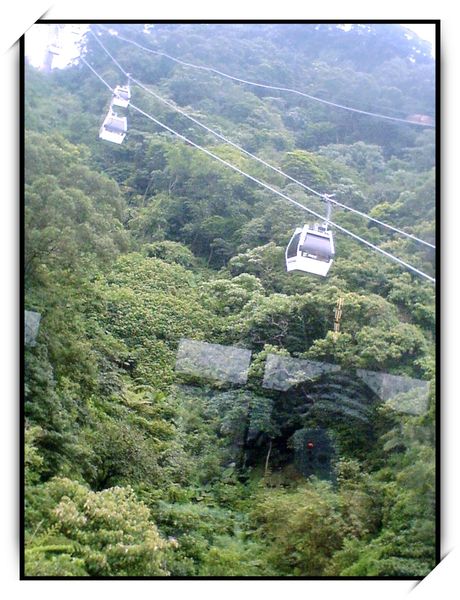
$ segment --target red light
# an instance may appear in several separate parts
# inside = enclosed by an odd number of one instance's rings
[[[314,448],[314,443],[312,441],[308,441],[307,444],[307,448],[311,449]]]

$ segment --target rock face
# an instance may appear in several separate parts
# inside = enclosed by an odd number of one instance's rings
[[[32,346],[36,346],[36,338],[38,334],[39,327],[41,318],[41,314],[37,312],[25,310],[24,323],[24,341],[25,345]]]
[[[181,339],[177,353],[175,369],[179,373],[210,379],[219,382],[226,382],[240,384],[245,384],[247,380],[249,366],[252,352],[246,349],[233,346],[228,346],[187,339]]]

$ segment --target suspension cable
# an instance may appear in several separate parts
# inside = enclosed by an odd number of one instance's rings
[[[223,77],[248,85],[273,90],[293,93],[330,106],[365,115],[403,123],[411,125],[434,128],[436,126],[431,123],[425,123],[363,110],[326,100],[295,89],[281,86],[275,86],[251,81],[236,77],[221,71],[212,67],[198,65],[181,60],[166,53],[149,48],[133,40],[128,39],[116,32],[114,36],[123,41],[131,44],[147,52],[164,57],[184,66],[199,69],[205,71],[212,72]]]
[[[99,39],[92,33],[101,47],[125,76],[128,76],[133,83],[160,101],[210,133],[277,173],[281,175],[315,195],[319,197],[329,205],[333,204],[360,216],[368,220],[413,240],[418,243],[422,244],[435,249],[435,245],[407,232],[373,217],[368,214],[348,206],[334,199],[329,195],[317,191],[295,178],[284,172],[280,169],[240,146],[223,135],[202,123],[178,107],[172,102],[162,97],[136,79],[129,73],[125,70]]]
[[[203,147],[197,144],[132,104],[129,104],[133,109],[151,120],[161,127],[167,130],[189,144],[229,167],[240,174],[292,203],[302,209],[312,214],[322,220],[325,220],[325,217],[303,205],[270,185],[247,173]],[[408,269],[416,273],[434,283],[436,279],[398,258],[388,252],[344,228],[336,223],[329,221],[329,225],[333,226],[337,229],[404,266]]]
[[[298,202],[287,195],[259,179],[251,175],[207,149],[196,143],[191,140],[160,121],[148,113],[130,103],[130,107],[137,112],[171,133],[185,142],[198,149],[236,172],[286,200],[303,210],[306,211],[320,219],[325,220],[324,216]],[[336,223],[329,221],[329,225],[348,235],[367,246],[380,253],[433,283],[437,280],[427,274],[379,247],[364,239]],[[113,93],[114,89],[104,80],[86,60],[82,57],[83,61],[108,89]]]

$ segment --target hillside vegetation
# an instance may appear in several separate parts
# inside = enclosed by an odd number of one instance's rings
[[[65,69],[45,73],[25,65],[25,308],[42,314],[37,343],[25,347],[25,574],[31,576],[383,576],[424,576],[435,566],[435,289],[431,283],[339,231],[335,231],[336,258],[327,278],[285,270],[284,250],[295,228],[311,221],[309,215],[152,123],[133,109],[128,109],[129,134],[120,146],[99,140],[98,131],[109,105],[110,93],[80,59]],[[96,35],[130,75],[204,124],[321,193],[335,194],[338,201],[435,244],[435,129],[346,111],[296,94],[242,84],[211,71],[191,68],[127,43],[93,24],[84,41],[84,57],[112,87],[126,79],[95,39]],[[435,71],[427,45],[397,25],[355,25],[348,29],[334,25],[270,24],[113,25],[121,35],[159,52],[252,81],[300,90],[306,94],[362,110],[401,118],[434,114]],[[323,215],[326,211],[321,199],[236,150],[133,84],[132,104],[238,167]],[[240,386],[176,373],[176,353],[182,338],[252,350],[248,382]],[[419,414],[401,413],[371,399],[370,392],[356,389],[356,368],[429,381],[429,408]],[[331,220],[434,277],[435,250],[336,207]],[[265,364],[269,355],[323,361],[343,368],[333,384],[332,410],[328,388],[311,381],[284,392],[263,387]],[[332,448],[326,470],[305,474],[293,458],[304,455],[302,433],[311,429],[326,431]],[[339,335],[334,335],[334,309],[340,297],[344,301]],[[339,409],[352,402],[366,414]]]

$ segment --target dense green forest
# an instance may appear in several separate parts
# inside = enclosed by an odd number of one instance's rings
[[[42,315],[36,343],[24,346],[25,576],[244,576],[424,576],[435,566],[435,373],[435,288],[430,282],[335,229],[336,257],[327,277],[286,271],[284,251],[295,228],[311,220],[309,215],[128,108],[128,133],[121,146],[100,140],[97,134],[110,104],[110,92],[81,59],[66,68],[46,72],[25,65],[24,308]],[[435,129],[383,119],[321,103],[301,95],[238,83],[211,71],[178,64],[163,54],[255,82],[301,90],[305,94],[364,111],[399,117],[435,114],[435,65],[428,45],[398,25],[270,24],[129,24],[112,26],[122,35],[164,55],[147,52],[92,24],[82,43],[84,58],[111,87],[127,81],[98,40],[145,89],[132,84],[132,104],[229,162],[323,215],[326,209],[321,199],[228,145],[147,93],[149,89],[206,125],[319,192],[333,194],[342,203],[429,242],[435,244]],[[179,344],[185,339],[252,351],[247,382],[240,384],[180,373],[175,368]],[[348,211],[334,207],[331,220],[429,275],[435,277],[435,250]],[[427,409],[414,413],[396,410],[355,382],[358,369],[430,382]],[[342,367],[339,375],[320,382],[309,379],[284,391],[262,385],[268,357],[316,361]],[[326,457],[321,467],[308,468],[308,432],[315,432]],[[334,333],[334,311],[340,298],[344,302],[339,333]]]

